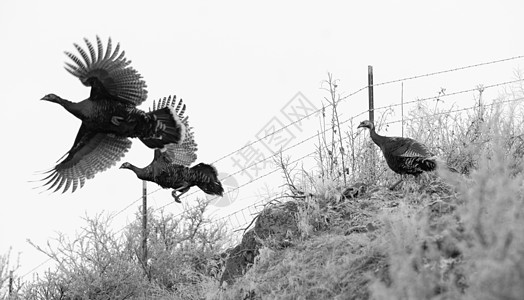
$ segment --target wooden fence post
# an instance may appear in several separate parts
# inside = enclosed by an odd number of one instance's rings
[[[374,125],[374,104],[373,85],[373,67],[369,65],[368,68],[368,86],[369,106],[369,119]]]
[[[144,267],[144,270],[149,280],[149,274],[147,261],[148,257],[147,250],[147,181],[143,180],[143,192],[142,201],[143,199],[142,206],[142,263]]]
[[[369,115],[369,121],[370,121],[374,124],[374,105],[373,82],[373,67],[370,65],[368,65],[368,93]],[[370,154],[371,152],[370,170],[373,170],[370,174],[370,179],[373,183],[374,181],[376,176],[375,172],[376,168],[375,159],[375,150],[373,147],[373,143],[371,143]]]

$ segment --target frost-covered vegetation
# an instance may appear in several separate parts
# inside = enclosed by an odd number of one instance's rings
[[[212,299],[524,299],[524,178],[522,159],[524,152],[524,104],[518,101],[506,102],[524,96],[523,86],[518,86],[492,103],[484,103],[473,109],[455,113],[421,101],[409,114],[406,135],[423,142],[446,163],[460,171],[452,174],[444,168],[423,178],[420,182],[408,180],[397,191],[389,191],[386,187],[399,178],[387,168],[379,149],[370,140],[367,134],[353,130],[357,125],[340,126],[336,117],[326,123],[346,137],[341,144],[338,134],[325,134],[321,136],[317,154],[319,169],[312,173],[293,169],[292,165],[283,168],[294,200],[297,204],[296,223],[299,230],[290,246],[282,250],[264,242],[252,267],[234,283],[215,295]],[[347,184],[342,183],[345,169]]]
[[[54,241],[45,246],[33,245],[57,262],[57,267],[46,271],[25,282],[18,282],[13,286],[16,292],[5,299],[200,299],[211,281],[217,281],[223,260],[220,256],[229,237],[222,224],[213,222],[204,215],[208,202],[201,200],[192,207],[188,207],[184,213],[178,216],[160,211],[151,211],[148,215],[148,261],[142,261],[141,237],[142,233],[141,215],[137,213],[137,220],[119,232],[112,232],[111,216],[103,215],[85,218],[85,225],[74,238],[59,234]]]
[[[228,256],[235,252],[225,248],[229,237],[223,225],[214,223],[203,215],[207,205],[203,200],[180,217],[158,212],[149,214],[149,261],[141,261],[140,235],[140,218],[121,232],[111,232],[107,217],[86,218],[86,226],[73,238],[58,236],[54,246],[35,246],[58,262],[58,267],[28,281],[15,283],[11,299],[524,299],[524,175],[522,158],[524,154],[524,102],[503,102],[524,96],[523,86],[517,86],[492,103],[485,103],[474,109],[455,114],[422,101],[409,114],[406,135],[424,143],[445,162],[460,172],[452,174],[444,169],[424,176],[420,181],[409,179],[393,192],[385,187],[399,178],[386,167],[378,148],[370,141],[368,131],[356,131],[356,123],[339,124],[334,108],[332,117],[324,113],[323,128],[333,128],[320,134],[316,154],[318,166],[314,171],[305,171],[282,157],[276,163],[281,167],[288,189],[285,197],[265,210],[265,215],[286,210],[290,216],[285,230],[251,231],[256,248],[250,249],[247,266],[239,275],[222,278]],[[5,265],[8,261],[7,256],[0,259],[0,289],[5,292],[7,274]],[[336,104],[336,89],[332,82],[328,82],[331,99]],[[386,120],[379,119],[377,131]]]

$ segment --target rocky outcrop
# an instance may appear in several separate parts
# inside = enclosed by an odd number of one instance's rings
[[[225,281],[228,284],[232,284],[236,278],[243,275],[254,262],[255,257],[257,256],[262,245],[278,248],[283,248],[292,244],[294,239],[300,235],[296,224],[295,215],[297,212],[297,204],[293,201],[280,204],[267,206],[257,217],[254,228],[245,233],[240,244],[229,250],[229,256],[226,262],[224,271],[220,280],[221,287]]]
[[[225,263],[225,267],[220,280],[220,287],[225,282],[230,285],[239,277],[243,275],[254,262],[255,258],[259,253],[259,250],[263,245],[275,249],[281,249],[293,245],[300,236],[296,218],[299,209],[298,205],[307,205],[304,197],[310,197],[319,198],[318,196],[312,195],[296,195],[297,199],[282,203],[269,205],[257,216],[254,228],[245,233],[240,244],[228,251],[228,257]],[[335,197],[330,200],[334,203],[324,203],[324,206],[330,206],[327,204],[334,204],[346,201],[353,201],[365,194],[368,188],[366,184],[358,182],[342,190],[340,197]],[[315,224],[316,229],[327,226],[330,222],[328,216],[325,220],[317,220],[320,224]],[[354,218],[353,214],[349,214],[347,218]]]

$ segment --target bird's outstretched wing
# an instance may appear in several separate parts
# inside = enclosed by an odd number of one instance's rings
[[[174,143],[166,145],[163,150],[154,150],[161,152],[161,155],[166,156],[166,159],[170,161],[170,163],[179,165],[188,166],[195,162],[197,158],[196,152],[197,150],[197,145],[194,141],[194,137],[193,133],[190,129],[187,130],[185,140],[180,144],[174,144]]]
[[[124,155],[131,146],[131,142],[128,138],[118,137],[111,134],[98,133],[87,130],[83,124],[80,128],[72,148],[68,151],[67,156],[48,172],[49,175],[42,180],[47,182],[43,186],[48,186],[48,190],[55,188],[54,193],[63,187],[63,193],[72,187],[72,193],[79,187],[83,187],[86,179],[90,179],[94,177],[96,173],[101,172],[116,164]]]
[[[91,100],[97,101],[96,96],[102,93],[108,93],[112,99],[127,102],[134,105],[139,105],[146,99],[147,95],[146,85],[141,76],[135,69],[129,66],[131,61],[126,59],[124,51],[120,52],[120,46],[118,43],[113,52],[111,39],[108,40],[107,48],[104,54],[104,47],[99,37],[96,36],[97,46],[96,52],[93,44],[84,38],[88,51],[81,48],[78,44],[74,44],[82,59],[75,55],[69,52],[64,52],[74,63],[66,63],[65,69],[80,80],[84,85],[92,87]]]
[[[154,161],[153,159],[152,165],[156,162],[173,164],[187,166],[191,165],[197,158],[196,152],[197,150],[197,145],[194,139],[194,134],[188,122],[188,117],[184,115],[186,108],[186,106],[180,98],[177,103],[176,95],[173,97],[169,96],[159,100],[158,102],[154,102],[152,110],[160,109],[166,107],[172,107],[186,128],[185,139],[179,144],[174,143],[168,144],[161,150],[155,150]]]

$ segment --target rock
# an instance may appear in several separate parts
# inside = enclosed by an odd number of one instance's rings
[[[256,257],[259,253],[259,250],[263,245],[280,249],[287,247],[293,244],[291,241],[300,236],[295,218],[297,211],[297,205],[294,201],[291,201],[280,204],[268,206],[257,216],[254,228],[245,233],[240,244],[228,251],[229,255],[225,264],[225,268],[220,280],[220,287],[225,282],[231,285],[238,277],[243,275],[254,262]]]

